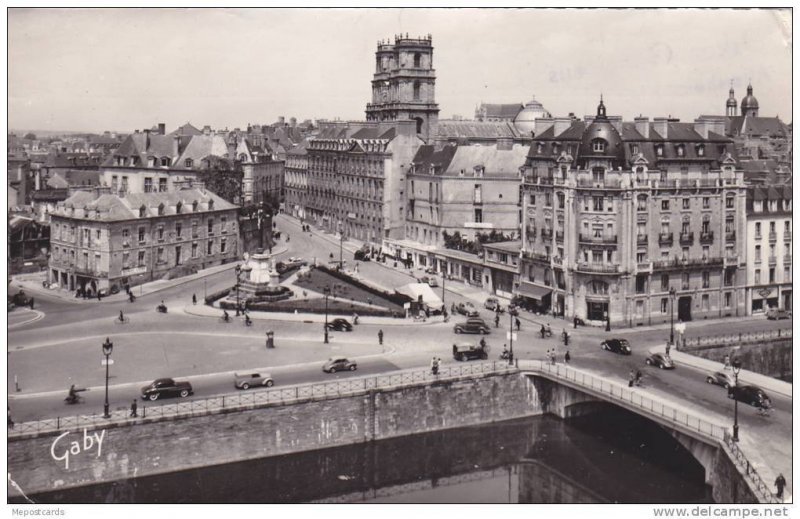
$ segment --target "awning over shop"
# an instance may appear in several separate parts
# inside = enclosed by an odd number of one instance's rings
[[[552,293],[552,288],[536,285],[531,283],[521,282],[517,290],[517,293],[522,296],[527,297],[541,301],[541,300]]]
[[[442,300],[437,296],[429,285],[425,283],[412,283],[396,289],[398,293],[409,296],[416,302],[421,295],[424,303],[429,307],[435,309],[440,309],[443,305]]]

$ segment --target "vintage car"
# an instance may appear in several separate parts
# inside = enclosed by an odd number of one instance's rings
[[[654,353],[645,358],[645,363],[650,366],[654,366],[663,369],[674,369],[675,365],[670,357],[663,353]]]
[[[791,311],[783,310],[784,309],[771,308],[766,312],[766,316],[768,320],[773,320],[792,319],[792,315]]]
[[[484,308],[497,313],[502,313],[506,310],[502,306],[497,298],[493,297],[488,297],[484,304]]]
[[[741,385],[739,386],[732,386],[728,388],[728,398],[737,400],[755,407],[771,408],[771,401],[767,394],[759,387],[752,385]]]
[[[632,352],[629,342],[625,339],[612,339],[603,340],[601,344],[601,349],[624,355],[630,355]]]
[[[337,371],[347,371],[345,370],[354,371],[357,369],[357,364],[355,361],[351,361],[346,358],[342,357],[333,357],[328,360],[322,367],[323,372],[329,373],[333,373]]]
[[[457,334],[465,333],[476,334],[483,334],[485,335],[490,333],[490,328],[480,317],[470,317],[463,323],[458,323],[454,325],[454,332]]]
[[[267,387],[273,387],[274,382],[270,374],[266,373],[248,373],[244,374],[234,373],[235,381],[235,388],[246,390],[252,387],[260,386]]]
[[[706,376],[706,382],[710,384],[719,385],[727,389],[728,389],[736,384],[734,374],[730,372],[726,371],[716,371],[718,372],[711,373]]]
[[[327,323],[328,329],[334,331],[348,331],[346,332],[352,331],[353,327],[352,324],[343,318],[335,318]]]
[[[162,397],[174,397],[178,396],[184,398],[193,394],[193,390],[191,384],[185,381],[176,381],[171,378],[161,378],[156,380],[149,385],[141,388],[141,399],[154,401]]]
[[[475,308],[473,304],[469,302],[463,302],[457,304],[455,308],[457,313],[471,317],[476,317],[480,314]]]
[[[463,361],[479,359],[484,360],[488,358],[488,346],[475,345],[475,344],[465,342],[463,343],[453,344],[452,350],[453,350],[453,358],[459,361]]]

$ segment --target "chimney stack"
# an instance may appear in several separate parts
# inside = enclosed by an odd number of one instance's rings
[[[162,135],[166,135],[165,128],[165,123],[160,123],[158,124],[159,134]]]
[[[211,128],[209,125],[205,125],[202,131],[203,135],[207,135],[205,136],[211,135]]]
[[[634,119],[636,131],[646,138],[649,138],[649,131],[650,127],[649,122],[649,117],[644,117],[640,116]]]
[[[497,141],[497,151],[507,151],[512,150],[513,146],[513,140],[510,138],[499,138]]]
[[[667,139],[668,137],[668,118],[662,117],[656,117],[653,121],[653,128],[655,132],[659,134],[662,138]]]

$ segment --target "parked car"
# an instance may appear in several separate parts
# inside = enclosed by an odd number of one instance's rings
[[[352,331],[353,327],[351,323],[349,323],[346,319],[342,318],[336,318],[331,321],[329,321],[327,325],[329,330],[336,331],[348,331],[346,332]]]
[[[609,351],[620,354],[626,355],[630,355],[632,352],[629,342],[625,339],[609,339],[602,341],[601,346],[603,350]]]
[[[490,328],[480,317],[470,317],[463,323],[458,323],[454,325],[454,332],[457,334],[465,333],[478,334],[483,334],[485,335],[490,333]]]
[[[464,302],[456,304],[456,311],[460,314],[465,315],[469,317],[476,317],[480,314],[475,308],[473,304],[469,302]]]
[[[497,298],[493,297],[486,298],[486,300],[483,307],[493,312],[498,312],[503,313],[505,310],[502,306]]]
[[[718,371],[707,375],[706,380],[707,383],[712,384],[719,385],[727,389],[736,385],[734,376],[732,373],[725,371]]]
[[[755,407],[771,407],[771,401],[767,394],[759,387],[752,385],[741,385],[739,386],[732,386],[728,388],[728,398],[737,400]]]
[[[365,249],[362,248],[354,252],[354,260],[359,261],[370,261],[370,252],[369,248]]]
[[[661,369],[674,369],[675,367],[674,363],[671,358],[667,356],[663,353],[656,353],[649,355],[645,360],[645,364],[657,367]]]
[[[270,374],[251,373],[243,374],[235,373],[235,388],[246,390],[251,387],[260,386],[267,387],[271,387],[275,384]]]
[[[141,393],[142,399],[154,401],[162,397],[173,397],[177,396],[184,398],[194,393],[191,384],[186,381],[176,381],[171,378],[161,378],[156,380],[149,385],[142,388]]]
[[[767,319],[772,320],[792,319],[792,315],[791,311],[780,309],[774,308],[770,308],[766,313]]]
[[[14,304],[14,305],[19,307],[26,306],[30,305],[30,298],[23,290],[19,290],[21,291],[11,296],[11,300]]]
[[[342,357],[332,357],[324,364],[322,368],[323,372],[330,373],[338,371],[347,371],[345,370],[354,371],[357,369],[357,363],[346,358]]]
[[[439,287],[438,282],[435,276],[432,276],[427,279],[427,284],[431,287]]]
[[[488,358],[488,346],[484,347],[470,343],[463,342],[465,343],[453,344],[453,356],[455,360],[462,361],[480,359],[484,360]]]

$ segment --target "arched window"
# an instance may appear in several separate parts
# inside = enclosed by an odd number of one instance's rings
[[[415,53],[414,56],[414,67],[416,68],[420,68],[421,66],[421,54],[419,53]]]
[[[423,122],[424,123],[422,118],[416,118],[416,133],[422,133],[423,126]]]
[[[193,212],[197,212],[198,208],[198,203],[196,200],[192,202],[192,210]]]
[[[140,218],[144,218],[146,215],[146,209],[145,205],[141,205],[139,209],[139,216]]]
[[[180,214],[182,209],[182,202],[179,201],[176,205],[176,214]]]
[[[413,99],[415,100],[419,100],[420,98],[420,90],[421,86],[419,81],[414,81],[413,86]]]
[[[165,208],[163,203],[160,203],[158,207],[158,214],[159,216],[163,216],[165,211]]]

